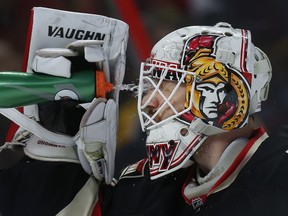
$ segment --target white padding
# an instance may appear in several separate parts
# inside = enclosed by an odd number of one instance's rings
[[[82,47],[89,46],[102,46],[104,42],[101,40],[79,40],[75,41],[67,45],[67,49],[76,50],[80,50],[78,49],[82,50],[84,48]]]
[[[197,118],[191,123],[190,128],[193,131],[197,134],[204,134],[209,136],[225,132],[227,132],[227,130],[224,130],[208,124],[203,122],[203,120],[199,118]]]
[[[79,41],[75,41],[67,45],[67,49],[73,50],[76,52],[80,53],[84,53],[84,55],[85,59],[89,62],[101,62],[105,60],[105,55],[103,47],[103,41],[95,40],[77,40]]]
[[[99,182],[92,177],[90,177],[87,181],[85,185],[81,188],[72,201],[63,209],[55,216],[78,216],[80,215],[87,216],[91,215],[96,203],[99,201],[98,193],[99,189]]]
[[[92,47],[92,46],[90,47],[88,46],[84,48],[84,52],[85,58],[88,62],[100,62],[105,60],[104,51],[102,47],[100,46],[96,46]]]
[[[42,73],[50,75],[68,78],[72,77],[71,76],[71,61],[62,56],[56,57],[44,57],[38,56],[36,55],[32,63],[32,67],[35,72]]]
[[[62,48],[42,48],[44,49],[37,50],[36,49],[35,54],[39,56],[48,58],[49,57],[57,57],[64,56],[68,57],[77,56],[78,54],[78,53],[70,49]]]
[[[65,146],[74,146],[75,144],[74,140],[69,136],[58,133],[55,133],[46,129],[37,122],[25,115],[23,115],[20,111],[15,108],[0,108],[0,113],[11,120],[24,129],[31,132],[31,133],[48,142],[57,143],[58,145]]]
[[[79,159],[84,170],[89,174],[93,174],[97,180],[105,180],[106,184],[111,184],[114,173],[114,167],[116,147],[117,120],[116,111],[117,106],[115,102],[111,99],[107,100],[98,98],[93,100],[88,108],[81,121],[80,126],[80,130],[77,136],[73,137],[76,143],[78,148],[78,153]]]
[[[43,140],[34,135],[32,135],[32,136],[28,141],[26,146],[24,149],[25,154],[30,157],[38,160],[47,161],[60,161],[76,163],[80,163],[77,154],[76,149],[72,146],[65,146]]]

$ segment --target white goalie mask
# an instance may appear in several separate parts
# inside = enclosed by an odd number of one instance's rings
[[[261,101],[267,100],[269,85],[272,74],[272,69],[269,60],[263,51],[253,45],[250,31],[243,29],[234,29],[227,23],[219,23],[214,26],[192,26],[179,29],[165,36],[152,49],[150,58],[146,62],[141,64],[139,84],[138,109],[142,130],[147,132],[147,138],[146,145],[149,159],[151,179],[160,177],[192,163],[190,159],[206,138],[211,135],[243,127],[247,124],[249,116],[261,110]],[[166,83],[172,83],[169,90],[165,89]]]

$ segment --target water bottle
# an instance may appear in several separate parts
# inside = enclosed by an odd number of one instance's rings
[[[92,101],[96,97],[105,97],[107,92],[113,90],[113,85],[105,81],[105,76],[103,71],[98,71],[89,70],[85,71],[81,71],[73,72],[70,78],[59,77],[43,74],[35,73],[13,72],[0,72],[0,108],[8,108],[17,107],[41,103],[46,101],[57,100],[56,95],[62,92],[72,92],[78,100],[84,103]]]

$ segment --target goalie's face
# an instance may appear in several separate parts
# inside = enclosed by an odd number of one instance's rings
[[[159,89],[155,90],[157,89],[153,86],[149,86],[151,87],[144,93],[142,100],[142,107],[144,104],[145,108],[144,110],[151,118],[156,112],[157,114],[154,118],[154,122],[160,122],[174,115],[175,111],[179,112],[184,109],[186,85],[182,84],[177,87],[177,83],[173,81],[164,81],[159,85]],[[153,80],[157,85],[158,80]],[[167,98],[170,98],[169,102],[166,102]]]
[[[191,113],[192,102],[191,95],[193,95],[195,84],[195,73],[180,69],[162,66],[158,64],[142,63],[140,73],[138,99],[138,111],[142,129],[147,132],[146,147],[149,160],[150,178],[154,179],[170,173],[179,168],[190,164],[189,159],[198,145],[203,140],[203,136],[195,134],[189,130],[189,122],[184,123],[182,116]]]
[[[191,85],[187,85],[184,80],[188,73],[193,81],[195,74],[191,72],[169,67],[160,66],[160,65],[146,63],[142,63],[141,68],[139,83],[138,102],[138,111],[141,124],[143,131],[150,130],[164,124],[169,122],[174,119],[180,116],[190,110],[192,106],[192,100],[187,100],[187,92],[189,92],[188,98],[190,98],[190,93],[194,94],[193,93],[192,88],[194,87],[194,83],[192,80]],[[189,88],[189,91],[186,89]]]

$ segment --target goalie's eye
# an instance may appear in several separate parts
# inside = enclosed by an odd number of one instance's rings
[[[146,79],[143,83],[142,88],[142,94],[143,96],[147,95],[148,92],[155,89],[154,85],[150,82],[147,80]],[[158,84],[154,82],[156,86]]]

